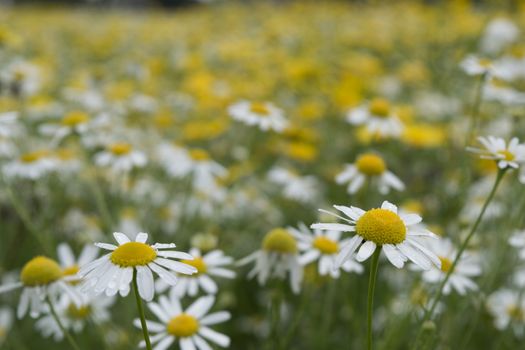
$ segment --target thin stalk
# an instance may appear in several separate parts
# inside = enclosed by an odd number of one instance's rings
[[[144,311],[141,298],[139,294],[137,283],[137,271],[134,267],[133,272],[133,278],[132,282],[135,296],[136,300],[137,307],[139,314],[141,325],[143,332],[144,339],[146,344],[146,349],[148,350],[152,350],[152,348],[146,323]]]
[[[49,297],[50,296],[46,296],[46,301],[50,309],[51,314],[54,319],[62,332],[74,350],[80,350],[79,346],[78,346],[73,338],[70,334],[65,328],[59,318],[53,305]]]
[[[470,123],[469,130],[467,136],[466,143],[469,144],[473,136],[476,132],[479,122],[479,116],[483,95],[483,89],[486,78],[486,74],[482,74],[478,79],[474,98],[470,115]]]
[[[370,269],[369,281],[368,290],[367,313],[367,349],[372,350],[372,339],[373,311],[373,302],[376,280],[378,268],[379,256],[381,251],[381,247],[377,246],[372,258]]]
[[[449,270],[440,284],[438,288],[437,294],[432,303],[430,308],[426,311],[421,324],[422,325],[427,321],[431,318],[443,293],[444,287],[450,278],[451,275],[454,271],[456,266],[469,243],[471,239],[474,235],[489,205],[492,200],[501,181],[507,169],[499,169],[497,175],[496,179],[490,193],[487,198],[475,222],[467,236],[461,245]],[[416,347],[423,327],[421,326],[418,332],[414,343]]]
[[[272,297],[271,306],[271,333],[273,345],[272,349],[277,350],[282,349],[281,344],[279,331],[280,329],[281,317],[280,319],[281,313],[281,305],[282,301],[281,290],[279,289],[273,293]]]

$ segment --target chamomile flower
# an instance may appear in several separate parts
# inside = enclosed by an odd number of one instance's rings
[[[13,322],[13,315],[12,310],[6,307],[2,307],[4,308],[0,308],[0,345],[2,345],[7,336],[8,333],[12,326]]]
[[[485,29],[481,42],[481,48],[483,51],[491,54],[498,53],[503,49],[514,42],[519,38],[519,28],[511,20],[504,18],[497,18],[490,21]]]
[[[519,292],[507,289],[501,289],[489,296],[487,303],[487,308],[494,318],[494,324],[497,329],[502,330],[506,329],[510,324],[515,334],[519,336],[523,336],[525,329],[525,299]]]
[[[186,253],[172,250],[176,245],[172,243],[168,244],[156,243],[152,245],[146,244],[148,233],[139,233],[133,242],[126,234],[114,231],[113,236],[119,245],[104,243],[95,243],[98,247],[112,252],[105,255],[82,267],[77,274],[84,279],[83,291],[92,291],[95,295],[105,292],[108,297],[118,293],[125,297],[129,292],[134,273],[136,273],[139,294],[146,301],[152,300],[154,295],[154,281],[152,271],[170,285],[176,285],[177,277],[171,271],[182,274],[192,274],[198,272],[195,267],[171,259],[178,259],[193,260],[192,256]]]
[[[336,182],[339,184],[344,184],[348,183],[347,190],[348,194],[355,194],[365,183],[368,179],[372,184],[372,186],[377,187],[381,194],[387,194],[390,190],[392,188],[399,191],[404,191],[405,187],[402,181],[388,169],[384,160],[380,155],[373,153],[365,153],[358,156],[354,164],[347,164],[344,170],[336,176]]]
[[[490,76],[494,71],[494,66],[492,61],[488,59],[484,58],[480,58],[473,55],[468,55],[460,64],[460,66],[466,74],[473,76],[482,76],[480,75]]]
[[[77,274],[81,267],[93,261],[97,257],[98,253],[98,249],[91,244],[85,245],[83,249],[78,258],[79,259],[75,258],[74,254],[70,246],[66,243],[61,243],[57,249],[58,260],[62,269],[63,274],[66,276],[74,276]],[[79,281],[71,281],[75,283]]]
[[[11,178],[18,178],[36,180],[45,176],[55,170],[57,163],[53,156],[50,152],[43,150],[39,150],[22,154],[16,159],[9,161],[4,165],[2,170],[6,177]]]
[[[189,307],[184,310],[177,296],[172,292],[170,297],[160,296],[158,303],[154,302],[148,303],[148,307],[153,312],[160,322],[147,320],[147,326],[150,332],[155,334],[151,337],[152,346],[154,350],[167,350],[177,339],[181,350],[209,350],[211,347],[208,342],[209,341],[221,347],[225,348],[230,345],[230,339],[229,337],[210,328],[212,326],[229,320],[231,316],[229,312],[223,311],[208,313],[216,300],[213,296],[202,297],[193,302]],[[141,328],[140,320],[136,319],[134,323],[136,327]],[[143,341],[138,345],[145,348],[145,342]]]
[[[255,265],[248,275],[248,279],[256,276],[257,280],[260,285],[265,285],[269,278],[285,279],[288,273],[290,280],[291,289],[295,294],[299,293],[304,271],[302,266],[299,262],[298,245],[293,235],[287,230],[283,228],[276,228],[267,233],[262,242],[262,248],[238,261],[238,265],[244,265],[255,261]]]
[[[366,104],[353,109],[348,112],[346,118],[347,122],[354,125],[365,125],[369,133],[383,137],[397,137],[401,135],[403,130],[403,125],[397,116],[393,111],[389,101],[381,98],[376,98]]]
[[[202,255],[200,250],[196,248],[192,248],[189,253],[193,256],[193,260],[183,260],[182,262],[196,268],[197,272],[192,275],[179,275],[179,281],[172,289],[176,296],[181,298],[187,295],[195,298],[201,288],[207,295],[215,294],[219,291],[217,284],[212,277],[218,277],[232,279],[235,277],[235,272],[223,266],[229,265],[233,262],[233,258],[224,255],[222,251],[218,250],[214,250]],[[162,291],[164,284],[160,279],[156,285],[158,292]]]
[[[333,278],[338,278],[340,275],[340,269],[349,272],[363,273],[363,266],[351,259],[344,262],[342,266],[337,266],[335,262],[341,247],[347,243],[350,239],[341,240],[341,231],[328,231],[324,232],[317,229],[312,232],[307,226],[302,223],[297,228],[289,227],[288,230],[298,240],[298,247],[302,254],[299,258],[299,262],[303,265],[307,265],[318,260],[318,271],[319,275],[324,276],[329,274]]]
[[[9,283],[0,287],[0,294],[6,292],[20,288],[23,288],[17,311],[17,317],[22,318],[29,309],[31,317],[36,318],[47,308],[44,302],[46,298],[55,299],[60,292],[64,292],[69,296],[73,303],[78,305],[80,301],[79,295],[69,283],[73,278],[70,276],[65,276],[58,263],[51,259],[43,256],[37,256],[25,264],[20,274],[20,281]]]
[[[329,212],[325,212],[341,219],[346,223],[317,223],[310,226],[314,229],[347,232],[355,232],[355,234],[347,244],[341,248],[336,263],[339,267],[357,251],[356,260],[360,262],[367,260],[377,249],[382,249],[389,261],[397,268],[401,268],[408,259],[426,271],[434,265],[441,268],[441,261],[434,253],[420,243],[416,238],[423,238],[436,237],[433,233],[419,225],[422,219],[419,215],[398,213],[398,207],[387,201],[383,201],[381,208],[376,208],[365,211],[359,208],[334,205],[336,209],[343,213],[346,218]]]
[[[469,147],[467,149],[472,152],[480,154],[480,158],[487,159],[491,159],[497,162],[498,167],[501,169],[513,168],[517,169],[525,160],[525,144],[520,144],[518,138],[514,137],[507,144],[504,139],[492,136],[486,137],[478,137],[479,142],[486,148],[482,149]]]
[[[94,159],[96,164],[101,167],[109,167],[114,173],[126,173],[130,171],[134,168],[141,168],[145,166],[147,162],[146,156],[142,151],[134,150],[131,144],[123,142],[119,142],[108,145],[105,150],[96,154]]]
[[[519,256],[521,260],[525,260],[525,230],[519,230],[521,231],[516,231],[509,239],[509,244],[519,250]]]
[[[281,132],[285,130],[289,123],[287,119],[283,116],[283,111],[272,104],[267,102],[252,102],[243,100],[234,104],[228,108],[228,112],[233,119],[244,123],[251,126],[255,126],[264,131],[272,130],[277,132]]]
[[[7,86],[13,95],[18,96],[28,97],[38,92],[42,84],[41,70],[38,66],[29,62],[21,60],[16,60],[10,64],[2,71],[0,71],[0,81],[3,85]]]
[[[65,137],[74,133],[78,134],[82,134],[89,130],[90,116],[85,112],[77,110],[69,112],[63,116],[59,123],[52,123],[44,124],[39,127],[39,131],[44,135],[52,137],[55,144],[61,141]]]
[[[469,291],[474,291],[478,289],[478,285],[470,278],[481,275],[481,268],[475,256],[465,251],[462,255],[444,287],[443,292],[446,296],[453,290],[457,291],[460,295],[464,295]],[[457,250],[449,239],[441,239],[432,243],[431,250],[437,255],[441,262],[440,268],[434,266],[429,270],[423,272],[422,277],[424,281],[433,284],[438,284],[443,280],[451,268],[453,262],[457,254]]]
[[[54,307],[62,324],[66,330],[71,330],[76,333],[80,333],[88,323],[102,324],[110,319],[110,313],[108,309],[115,303],[115,297],[98,296],[94,296],[86,294],[81,294],[81,301],[79,305],[72,303],[70,299],[66,295],[62,295],[58,302]],[[59,341],[64,338],[64,334],[54,318],[51,314],[46,314],[36,322],[35,327],[45,337],[53,337],[54,341]]]
[[[273,167],[268,174],[268,179],[274,183],[283,186],[283,194],[286,198],[300,202],[305,203],[311,202],[317,195],[318,182],[314,176],[301,176],[287,169],[278,167]]]
[[[18,123],[18,112],[12,111],[8,112],[0,112],[0,137],[5,138],[9,138],[15,136],[20,131]]]

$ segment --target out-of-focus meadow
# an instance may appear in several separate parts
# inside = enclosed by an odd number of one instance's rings
[[[178,250],[197,255],[220,249],[226,257],[219,272],[194,262],[199,276],[212,280],[179,293],[184,307],[206,294],[216,295],[213,310],[227,310],[232,315],[225,323],[209,326],[231,338],[231,349],[365,349],[367,338],[367,295],[370,261],[353,262],[336,274],[304,256],[310,248],[330,255],[340,250],[335,237],[331,245],[295,243],[275,250],[300,256],[297,275],[258,280],[249,275],[252,267],[235,263],[256,250],[272,251],[267,233],[277,228],[308,230],[311,223],[334,221],[318,209],[330,210],[333,204],[371,209],[388,199],[404,211],[422,215],[426,227],[457,250],[475,223],[499,170],[496,162],[467,151],[467,146],[480,147],[476,136],[525,137],[525,43],[524,39],[525,8],[517,2],[513,11],[503,6],[454,1],[425,5],[414,2],[375,4],[300,1],[287,3],[224,3],[195,6],[171,11],[80,8],[0,7],[0,286],[18,280],[23,265],[39,254],[59,261],[64,275],[77,273],[79,263],[68,258],[67,242],[76,256],[95,242],[113,242],[112,231],[122,232],[133,238],[138,232],[149,232],[149,242],[175,242]],[[525,229],[525,187],[519,181],[520,169],[507,172],[466,250],[472,259],[462,279],[447,289],[428,318],[428,309],[454,256],[439,255],[442,264],[431,277],[408,263],[400,270],[381,258],[375,291],[373,336],[375,349],[519,349],[523,344],[525,320],[524,277],[519,230]],[[143,339],[134,298],[117,296],[100,306],[103,294],[79,309],[56,295],[58,314],[81,349],[135,349]],[[73,349],[44,307],[39,314],[16,317],[21,291],[0,294],[0,347],[4,349]],[[352,119],[352,112],[363,108],[378,117],[377,124]],[[156,280],[156,300],[170,290]],[[158,320],[158,314],[146,307],[146,320]],[[168,348],[194,349],[177,341]],[[353,237],[353,232],[342,232],[341,239]],[[206,345],[194,340],[199,350],[207,350]],[[500,153],[503,160],[514,161],[507,153]],[[167,327],[168,334],[184,334]],[[389,117],[396,122],[382,124]]]

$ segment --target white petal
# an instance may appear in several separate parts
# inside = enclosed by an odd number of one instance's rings
[[[374,252],[376,248],[376,244],[374,242],[370,241],[366,241],[361,247],[358,252],[356,258],[356,260],[360,262],[364,261],[370,257]]]
[[[152,273],[150,269],[146,267],[142,266],[137,266],[137,281],[139,293],[144,300],[149,302],[153,299],[154,293],[154,281]]]
[[[225,311],[219,311],[221,312],[217,312],[207,315],[200,320],[199,323],[206,326],[212,325],[220,323],[227,321],[231,318],[231,314],[229,312]]]
[[[177,283],[177,277],[172,273],[160,266],[154,263],[147,264],[154,272],[158,274],[160,278],[170,285],[173,286]]]
[[[387,201],[384,201],[382,204],[381,208],[384,209],[389,210],[397,214],[397,206]]]
[[[363,240],[362,236],[357,235],[353,236],[348,243],[342,247],[336,259],[336,267],[341,267],[342,264],[352,255]]]
[[[230,343],[230,338],[223,334],[217,332],[207,327],[201,327],[200,331],[199,329],[199,334],[211,341],[223,347],[228,347]]]
[[[115,239],[119,244],[120,245],[127,243],[131,241],[128,237],[128,236],[123,233],[119,232],[114,232],[113,235]]]
[[[354,232],[355,230],[355,226],[351,226],[346,224],[334,223],[316,223],[309,226],[313,229],[330,230],[331,230],[347,232]]]
[[[141,233],[138,233],[135,239],[135,242],[144,243],[146,242],[148,238],[148,234],[143,232],[139,232]]]
[[[207,297],[202,297],[198,299],[190,305],[190,306],[185,312],[199,319],[209,311],[213,305],[215,298],[212,296],[205,296]]]
[[[382,248],[387,258],[394,266],[398,268],[402,268],[404,266],[404,262],[406,261],[405,257],[399,253],[393,245],[389,244],[384,244]]]
[[[197,273],[197,269],[194,267],[180,262],[157,257],[154,261],[154,262],[178,273],[191,275],[192,274]]]

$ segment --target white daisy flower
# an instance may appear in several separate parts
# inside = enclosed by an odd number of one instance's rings
[[[461,295],[465,294],[469,291],[474,291],[478,289],[478,285],[470,278],[481,275],[481,268],[478,260],[467,252],[464,252],[454,269],[443,289],[443,294],[448,295],[453,289]],[[441,268],[433,267],[429,270],[423,272],[422,277],[424,281],[434,284],[440,283],[444,279],[451,268],[454,260],[457,254],[457,250],[449,239],[441,239],[432,243],[431,250],[437,255],[441,262]]]
[[[83,291],[91,291],[96,295],[104,292],[109,297],[119,292],[121,296],[125,296],[130,292],[130,287],[134,274],[136,274],[138,289],[141,298],[147,301],[152,301],[154,294],[154,281],[152,271],[167,283],[172,286],[177,283],[177,277],[171,271],[182,274],[194,274],[198,270],[192,266],[171,259],[178,259],[193,260],[192,256],[186,253],[170,250],[176,247],[174,243],[166,244],[156,243],[152,245],[146,244],[148,233],[139,233],[133,243],[128,236],[119,232],[114,232],[113,236],[119,245],[104,243],[96,243],[95,246],[112,252],[82,267],[78,273],[83,279]]]
[[[377,187],[379,192],[382,194],[388,194],[391,188],[402,192],[405,188],[403,183],[398,177],[388,170],[385,162],[382,157],[374,153],[365,153],[358,156],[354,164],[347,164],[342,172],[337,175],[335,180],[339,184],[344,184],[348,183],[347,190],[348,194],[355,194],[364,185],[367,180],[371,181],[373,187]]]
[[[229,265],[233,262],[233,258],[224,255],[222,251],[218,250],[214,250],[202,255],[198,248],[192,248],[189,253],[193,256],[193,260],[183,260],[182,262],[196,268],[197,272],[191,276],[179,275],[179,281],[172,289],[176,296],[181,298],[187,295],[195,298],[201,288],[207,295],[215,294],[219,291],[217,284],[212,277],[219,277],[231,279],[235,278],[235,272],[223,266]],[[161,280],[156,282],[157,291],[162,292],[165,288],[166,284]]]
[[[482,51],[491,54],[497,54],[506,47],[516,41],[519,37],[519,28],[511,20],[504,18],[498,18],[491,20],[485,29],[481,42],[481,47]]]
[[[351,240],[341,249],[336,262],[337,266],[341,266],[346,260],[351,258],[354,252],[357,251],[356,260],[360,262],[367,260],[377,249],[382,249],[389,261],[397,268],[402,268],[406,261],[410,260],[424,270],[428,270],[434,265],[441,268],[441,261],[435,254],[418,242],[417,238],[438,237],[420,225],[422,219],[419,215],[398,213],[398,207],[385,200],[380,208],[376,208],[365,211],[359,208],[334,205],[336,209],[342,212],[346,217],[341,216],[321,210],[345,221],[345,223],[317,223],[310,226],[314,229],[348,232],[356,232]]]
[[[11,93],[16,96],[21,96],[28,97],[37,93],[41,86],[42,82],[40,69],[37,65],[21,60],[17,60],[7,66],[4,70],[0,72],[0,80],[5,86],[9,87]]]
[[[243,100],[243,101],[238,102],[228,108],[228,112],[233,119],[244,123],[251,126],[255,126],[264,131],[272,130],[278,132],[283,132],[289,124],[288,120],[284,117],[282,110],[276,107],[271,103],[265,102],[262,103]]]
[[[76,333],[80,333],[88,323],[102,324],[110,319],[110,313],[108,309],[115,303],[115,297],[108,297],[94,296],[85,294],[81,294],[81,301],[80,305],[73,304],[68,296],[63,295],[54,307],[61,322],[66,330],[71,330]],[[51,314],[47,314],[36,322],[35,327],[45,337],[52,337],[56,341],[60,341],[64,338],[64,334],[55,319]]]
[[[480,58],[474,55],[468,55],[460,64],[460,66],[466,74],[473,76],[478,76],[483,75],[490,76],[494,71],[494,66],[492,61],[488,59],[484,58]]]
[[[341,240],[341,231],[324,231],[317,229],[313,232],[304,224],[300,222],[298,229],[291,227],[287,228],[298,241],[298,247],[302,254],[299,258],[299,262],[303,265],[307,265],[318,260],[318,271],[319,275],[324,276],[329,274],[333,278],[339,278],[341,269],[347,272],[351,272],[362,273],[364,269],[362,265],[350,259],[346,261],[340,267],[336,265],[336,258],[342,246],[348,243],[350,239]]]
[[[225,311],[221,311],[208,314],[215,301],[214,296],[208,296],[202,297],[193,302],[186,310],[183,310],[180,302],[175,293],[171,293],[169,299],[164,296],[160,297],[158,303],[152,302],[147,304],[149,308],[161,322],[151,321],[147,320],[147,327],[154,334],[151,338],[153,350],[167,350],[177,339],[181,350],[211,350],[208,340],[224,348],[229,347],[230,343],[230,338],[223,334],[215,331],[209,327],[229,320],[231,316],[229,312]],[[136,327],[141,328],[140,320],[136,319],[134,323]],[[145,348],[145,342],[143,341],[138,345]]]
[[[486,137],[478,137],[479,142],[486,148],[482,149],[469,147],[467,149],[472,152],[480,154],[480,158],[487,159],[491,159],[496,161],[498,166],[500,169],[513,168],[519,168],[521,163],[525,162],[525,145],[519,143],[519,139],[515,137],[510,140],[507,145],[504,139],[492,136]]]
[[[19,133],[18,116],[18,112],[12,111],[8,112],[4,112],[0,113],[0,137],[5,138],[10,138],[14,136]]]
[[[100,152],[95,155],[95,163],[101,167],[110,167],[114,173],[126,173],[130,171],[134,168],[141,168],[145,166],[147,162],[146,156],[143,152],[132,149],[134,148],[128,143],[120,142],[118,143],[113,143],[106,147],[106,150]]]
[[[483,99],[487,101],[495,101],[505,105],[521,105],[521,106],[525,104],[525,93],[515,89],[512,86],[500,79],[496,79],[490,78],[483,88]],[[510,75],[514,73],[510,72],[507,74]]]
[[[9,283],[0,287],[0,294],[6,292],[20,288],[23,288],[17,311],[17,317],[21,318],[29,311],[31,317],[36,318],[47,308],[45,302],[48,297],[51,300],[56,299],[59,293],[63,292],[67,294],[72,302],[79,306],[81,301],[78,293],[69,283],[75,279],[70,276],[65,276],[58,263],[53,260],[43,256],[37,256],[25,264],[20,274],[20,281]]]
[[[2,169],[5,176],[9,178],[21,178],[25,179],[36,180],[45,176],[56,169],[57,161],[49,151],[42,150],[41,150],[23,154],[16,159],[10,161],[5,164]]]
[[[2,345],[6,338],[8,333],[11,328],[13,324],[13,315],[12,310],[6,307],[2,307],[4,308],[0,308],[0,345]]]
[[[59,263],[65,276],[76,276],[80,268],[93,261],[97,257],[98,253],[98,249],[94,246],[90,244],[85,245],[83,249],[78,258],[79,259],[75,258],[74,254],[70,246],[66,243],[61,243],[57,249],[57,254]],[[72,281],[73,283],[79,281]]]
[[[248,278],[252,278],[256,276],[260,285],[265,285],[269,278],[273,277],[281,279],[285,279],[288,272],[290,279],[291,290],[295,293],[299,293],[304,271],[302,266],[299,262],[298,248],[297,243],[293,236],[288,230],[281,228],[276,228],[267,233],[262,242],[262,249],[257,251],[238,261],[237,265],[244,265],[254,261],[256,266],[248,273]]]
[[[82,134],[89,130],[90,120],[90,116],[86,113],[82,111],[74,110],[64,115],[59,123],[50,123],[41,125],[39,128],[40,133],[44,135],[49,136],[53,138],[53,143],[58,144],[61,140],[69,135],[76,133],[77,134]]]
[[[525,299],[519,292],[507,289],[502,289],[489,296],[487,303],[487,308],[494,318],[494,324],[497,329],[504,330],[511,324],[514,333],[519,336],[523,336],[525,329]]]
[[[369,102],[368,104],[360,106],[349,111],[346,117],[347,122],[354,125],[365,125],[370,133],[376,135],[383,137],[397,137],[401,135],[404,128],[404,126],[395,113],[393,113],[390,104],[386,99],[376,98]]]
[[[312,176],[300,176],[289,170],[278,167],[273,167],[268,174],[268,179],[274,183],[283,186],[283,194],[286,198],[300,202],[305,203],[311,202],[317,195],[318,182],[316,178]]]

